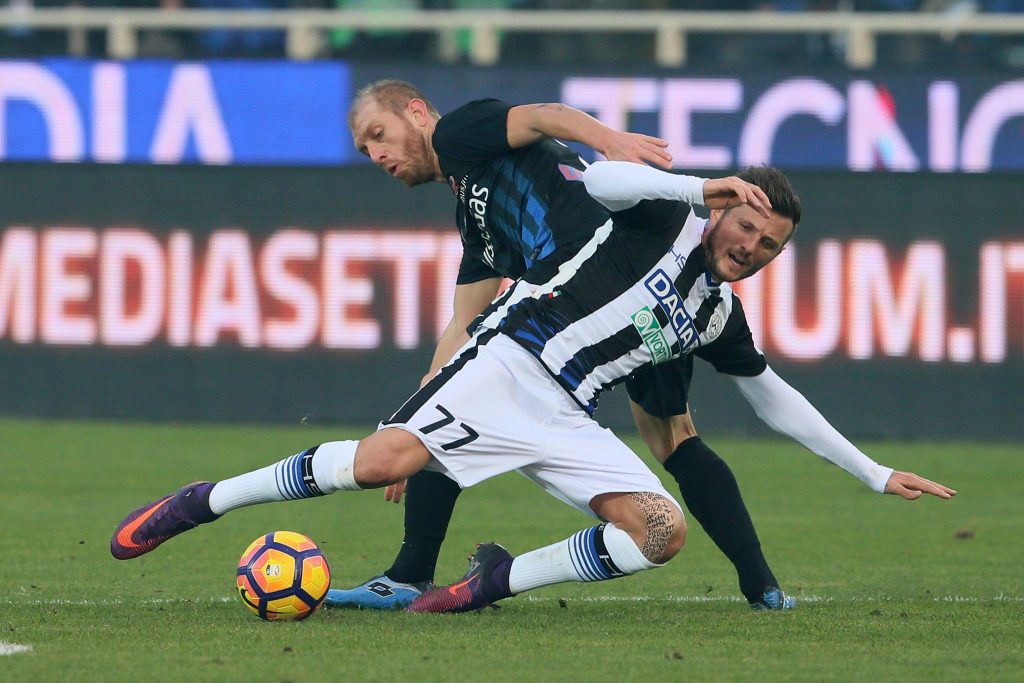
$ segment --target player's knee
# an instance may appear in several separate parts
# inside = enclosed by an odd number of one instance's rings
[[[624,494],[615,493],[603,494],[594,498],[589,505],[597,516],[610,522],[618,529],[628,534],[646,559],[655,564],[666,562],[679,552],[685,542],[686,532],[685,518],[677,505],[666,496],[650,491]]]
[[[357,453],[354,465],[354,476],[357,483],[363,488],[371,488],[385,486],[394,481],[394,466],[390,455],[384,448],[374,447],[363,449],[362,445]]]
[[[646,558],[653,563],[661,564],[673,558],[681,549],[685,543],[686,531],[685,519],[679,508],[670,500],[663,496],[651,493],[632,494],[639,510],[642,514],[645,531],[641,550]]]
[[[648,557],[652,562],[661,563],[669,561],[683,548],[686,538],[687,528],[684,515],[671,501],[663,498],[666,513],[648,519],[648,525],[647,529],[648,539],[654,539],[654,543],[648,542],[652,556]]]
[[[385,486],[406,479],[424,467],[429,460],[429,454],[418,439],[404,430],[392,429],[384,429],[361,441],[355,456],[354,475],[356,481],[362,488],[371,488]]]

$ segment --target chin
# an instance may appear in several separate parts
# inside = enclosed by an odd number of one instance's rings
[[[728,273],[723,273],[718,267],[712,267],[708,269],[712,277],[717,282],[731,282],[735,279]]]
[[[716,268],[717,272],[711,273],[720,282],[735,282],[748,277],[757,271],[748,266],[739,268],[727,257],[724,258],[723,268]]]
[[[401,182],[408,187],[412,187],[420,185],[429,182],[433,178],[419,176],[417,177],[405,177],[401,178]]]
[[[725,273],[712,273],[712,275],[718,282],[733,283],[747,277],[748,273],[744,271],[744,272],[735,273],[731,272]]]

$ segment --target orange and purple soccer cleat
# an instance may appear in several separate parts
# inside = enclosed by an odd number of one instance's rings
[[[213,521],[219,517],[210,510],[209,496],[214,484],[209,482],[194,482],[183,487],[174,493],[136,509],[120,523],[111,539],[110,549],[114,558],[121,560],[136,558],[151,551],[169,539],[200,524]]]
[[[414,599],[406,611],[412,612],[453,613],[475,611],[490,606],[497,607],[492,603],[513,595],[509,588],[509,575],[513,557],[504,547],[495,543],[477,544],[476,551],[470,558],[469,568],[461,580],[451,585],[435,587],[425,591]]]

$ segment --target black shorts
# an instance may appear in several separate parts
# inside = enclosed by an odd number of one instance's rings
[[[688,392],[693,373],[693,356],[688,353],[666,363],[652,366],[648,365],[638,369],[625,381],[629,398],[654,417],[664,418],[687,413]]]

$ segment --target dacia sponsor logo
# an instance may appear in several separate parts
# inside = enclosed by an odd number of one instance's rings
[[[653,363],[657,364],[671,359],[671,348],[654,313],[650,308],[646,306],[632,314],[631,319],[652,357]]]
[[[663,270],[656,270],[644,283],[649,292],[656,298],[659,304],[668,316],[668,320],[680,343],[680,352],[699,342],[699,335],[689,315],[683,305],[684,299],[676,289],[672,280]]]

